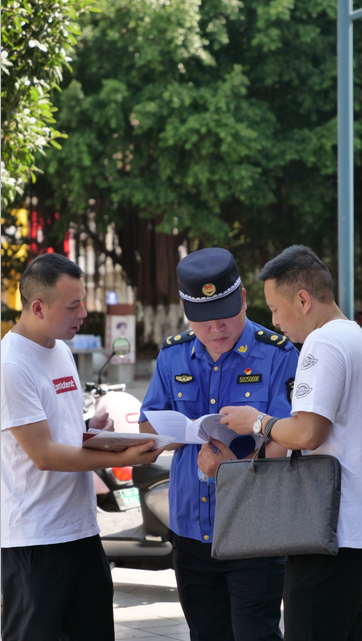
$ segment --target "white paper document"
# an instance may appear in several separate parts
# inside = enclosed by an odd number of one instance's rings
[[[211,437],[219,440],[227,446],[239,435],[235,432],[231,430],[226,426],[220,423],[220,419],[225,415],[219,414],[211,414],[202,416],[194,421],[188,418],[180,412],[171,410],[153,411],[152,410],[143,412],[149,422],[158,434],[172,437],[173,442],[188,444],[202,444],[209,441]]]
[[[124,433],[104,431],[94,430],[90,429],[88,432],[84,432],[82,446],[83,448],[113,451],[123,451],[134,445],[140,445],[149,441],[154,441],[155,445],[155,449],[164,447],[173,441],[173,437],[159,436],[154,434],[136,433]]]

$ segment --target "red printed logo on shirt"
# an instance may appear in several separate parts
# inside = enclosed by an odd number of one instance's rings
[[[75,382],[73,376],[62,377],[64,378],[54,379],[53,381],[54,387],[57,395],[66,392],[77,390],[77,387]]]

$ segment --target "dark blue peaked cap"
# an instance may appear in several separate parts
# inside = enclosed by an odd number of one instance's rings
[[[235,261],[231,253],[223,248],[208,248],[191,253],[181,260],[177,267],[177,272],[179,288],[179,293],[182,299],[186,316],[191,321],[197,322],[210,320],[214,320],[236,316],[242,309],[241,281]]]

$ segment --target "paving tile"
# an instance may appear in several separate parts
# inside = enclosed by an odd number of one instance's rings
[[[122,623],[127,626],[129,622],[140,620],[145,620],[150,618],[150,613],[145,611],[143,608],[123,608],[114,610],[114,618],[116,622]],[[158,616],[154,614],[155,618]]]
[[[142,639],[149,638],[151,633],[148,631],[133,629],[129,628],[125,630],[120,630],[115,626],[115,632],[117,641],[119,640],[138,639]],[[153,638],[154,640],[157,635],[154,635]]]
[[[137,597],[128,597],[130,598],[126,598],[117,604],[117,609],[120,609],[136,607],[140,606],[145,607],[152,607],[153,603],[145,599],[144,599]]]
[[[114,625],[115,629],[116,630],[120,631],[124,630],[128,630],[131,628],[127,625],[123,625],[122,623],[115,621]]]
[[[139,600],[131,606],[130,602],[119,604],[115,611],[125,611],[127,608],[128,613],[132,619],[133,614],[142,611],[146,616],[151,615],[151,618],[158,616],[165,618],[178,618],[183,616],[181,605],[177,602],[164,602],[160,601],[156,602],[143,602]]]
[[[154,604],[151,606],[151,610],[154,615],[166,618],[170,618],[181,617],[183,614],[181,606],[178,604]],[[149,610],[145,611],[148,612]]]
[[[161,628],[163,629],[168,626],[169,627],[176,627],[183,628],[179,631],[183,633],[184,618],[177,619],[173,618],[168,618],[156,617],[151,619],[149,618],[140,619],[135,621],[127,621],[126,625],[133,628],[144,629],[149,629],[153,631],[154,628],[160,628],[159,634],[163,634],[165,632],[161,632]]]
[[[153,636],[142,637],[142,641],[175,641],[175,639],[171,637],[167,636],[155,635],[151,635]],[[121,637],[116,636],[116,641],[126,641],[127,637],[126,639]],[[186,641],[189,641],[189,637],[188,640]]]
[[[119,583],[113,582],[114,588],[115,591],[123,593],[130,593],[138,589],[139,586],[138,586],[133,583]]]
[[[153,593],[151,589],[150,591],[145,592],[133,593],[125,595],[115,595],[114,599],[114,603],[121,605],[126,605],[137,601],[141,604],[148,605],[156,604],[160,603],[169,604],[171,608],[175,604],[179,603],[179,599],[177,594],[165,592],[161,593]]]
[[[155,571],[149,570],[142,570],[122,568],[112,568],[112,576],[115,587],[117,584],[126,585],[158,585],[163,586],[176,587],[176,582],[175,573],[173,569]]]
[[[129,594],[142,596],[147,595],[155,600],[160,599],[168,599],[176,601],[180,600],[179,599],[177,590],[178,589],[166,586],[150,585],[141,585],[139,586],[134,586],[134,588]]]
[[[152,633],[159,634],[159,635],[166,634],[170,636],[178,635],[181,635],[185,633],[189,635],[189,629],[186,623],[178,625],[174,625],[170,622],[168,626],[158,626],[152,627]],[[145,629],[147,629],[145,625]]]

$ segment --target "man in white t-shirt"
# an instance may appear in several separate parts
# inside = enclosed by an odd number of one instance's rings
[[[273,322],[293,342],[303,344],[298,363],[293,393],[291,417],[277,420],[271,430],[271,440],[288,449],[301,449],[310,454],[330,454],[339,459],[341,466],[341,500],[338,527],[339,552],[337,556],[313,554],[288,557],[284,594],[285,622],[285,641],[361,641],[362,637],[362,328],[345,317],[334,301],[332,278],[326,266],[308,247],[292,245],[265,266],[257,278],[264,281],[266,302],[272,312]],[[221,408],[220,412],[228,415],[221,421],[240,434],[250,433],[258,411],[249,406]],[[204,470],[206,474],[205,457],[211,463],[213,455],[210,446],[204,445]],[[261,422],[261,433],[271,416],[265,415]]]
[[[55,254],[45,254],[32,261],[21,278],[20,289],[23,309],[19,323],[2,339],[2,366],[2,458],[1,462],[2,542],[3,641],[114,641],[113,607],[112,603],[113,589],[110,570],[100,539],[96,516],[96,501],[91,470],[154,462],[161,450],[151,451],[152,442],[118,453],[84,449],[80,446],[84,429],[82,390],[72,354],[62,339],[71,339],[79,329],[86,314],[83,303],[85,292],[81,269],[65,257]],[[106,415],[91,418],[90,427],[113,430],[113,421]]]

